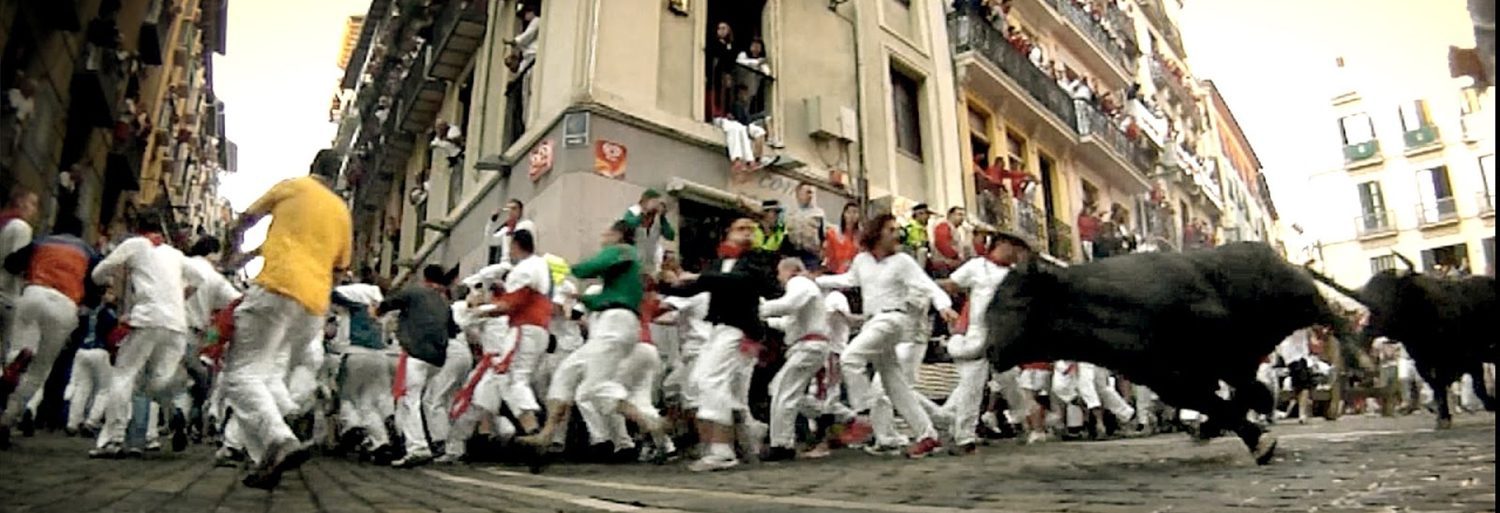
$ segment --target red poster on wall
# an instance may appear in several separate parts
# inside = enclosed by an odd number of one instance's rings
[[[623,177],[626,171],[628,152],[624,145],[604,140],[596,140],[594,148],[596,173],[606,177],[619,179]]]
[[[529,158],[529,177],[532,181],[536,181],[551,170],[554,156],[553,149],[553,142],[549,139],[541,142],[532,152]]]

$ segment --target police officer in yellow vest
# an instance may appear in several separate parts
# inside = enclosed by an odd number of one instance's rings
[[[911,220],[904,229],[904,242],[907,249],[914,257],[918,257],[928,249],[929,236],[927,227],[931,216],[931,212],[925,203],[919,203],[913,207]]]
[[[779,202],[773,198],[762,202],[760,218],[753,233],[752,246],[757,250],[773,253],[779,253],[787,234],[787,229],[781,217],[783,210]]]

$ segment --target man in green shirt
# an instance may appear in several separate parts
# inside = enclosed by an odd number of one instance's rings
[[[588,341],[566,358],[555,372],[547,394],[548,418],[541,430],[533,436],[522,437],[521,442],[542,447],[553,442],[555,431],[567,425],[568,417],[575,402],[584,402],[605,416],[620,413],[651,435],[662,455],[674,452],[658,412],[639,407],[627,400],[628,392],[620,380],[621,362],[626,360],[640,341],[641,323],[638,315],[644,292],[644,284],[634,244],[635,226],[624,220],[616,222],[603,233],[601,251],[572,267],[572,274],[581,279],[599,278],[602,282],[599,293],[583,295],[578,299],[590,311]]]

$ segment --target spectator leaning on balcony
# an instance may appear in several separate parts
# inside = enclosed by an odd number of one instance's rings
[[[517,46],[521,51],[521,60],[519,67],[524,70],[532,65],[537,55],[540,18],[535,7],[523,6],[519,9],[518,16],[523,25],[521,30],[514,39],[508,40],[505,44]]]
[[[1084,258],[1092,261],[1095,257],[1095,242],[1099,232],[1102,220],[1100,219],[1096,200],[1091,198],[1086,200],[1077,218],[1076,224]]]

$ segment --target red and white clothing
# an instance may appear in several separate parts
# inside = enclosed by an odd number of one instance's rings
[[[514,348],[496,364],[495,371],[508,376],[502,397],[515,413],[540,410],[532,384],[532,375],[538,367],[548,345],[548,330],[552,316],[553,304],[551,298],[552,284],[550,267],[541,256],[531,255],[518,262],[505,279],[504,292],[498,300],[508,306],[509,328],[506,336],[514,340]]]
[[[795,443],[795,420],[809,384],[826,362],[830,351],[828,313],[818,286],[813,280],[803,276],[796,276],[786,282],[784,296],[762,303],[759,309],[761,318],[785,317],[788,321],[784,328],[787,347],[784,363],[769,385],[771,401],[770,442],[772,447],[793,448]]]
[[[937,223],[933,231],[933,243],[934,251],[931,257],[931,262],[939,269],[950,272],[962,265],[965,261],[973,257],[972,230],[966,225],[954,226],[945,219]]]
[[[526,230],[536,236],[536,228],[532,220],[520,219],[511,222],[497,223],[496,219],[491,219],[486,225],[486,231],[489,235],[489,242],[492,247],[498,247],[500,252],[499,263],[511,263],[510,246],[510,240],[515,233]]]

